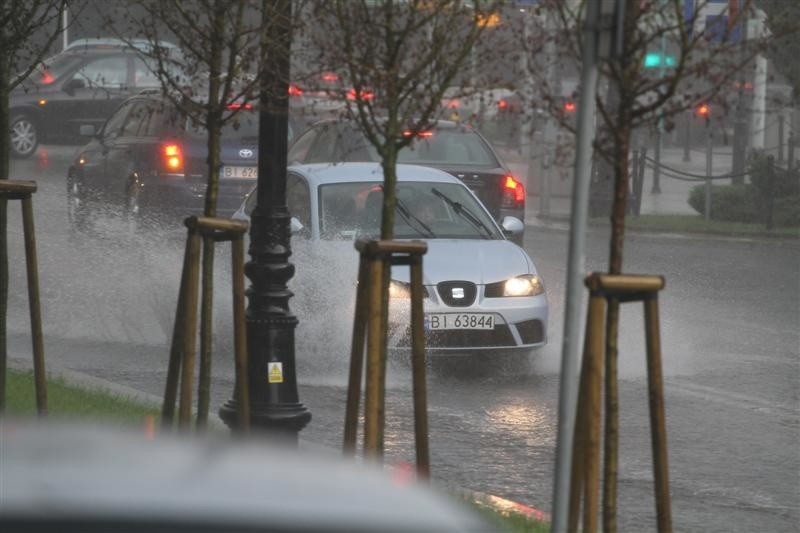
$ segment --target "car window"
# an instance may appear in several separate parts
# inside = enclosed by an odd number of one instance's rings
[[[163,101],[152,101],[148,103],[149,113],[149,117],[141,135],[148,136],[159,136],[172,134],[177,130],[181,130],[184,128],[186,121],[185,115],[181,114],[175,107]]]
[[[258,138],[259,118],[258,112],[254,110],[239,110],[234,117],[227,119],[222,127],[221,132],[222,138],[227,140],[234,139],[246,139],[256,142]],[[206,138],[207,134],[207,128],[200,122],[190,118],[187,122],[187,133],[193,136],[201,138]]]
[[[145,87],[160,87],[161,85],[159,79],[153,71],[142,58],[136,57],[134,60],[134,74],[133,85],[140,88]]]
[[[500,164],[485,141],[476,132],[466,129],[434,129],[419,136],[409,146],[402,149],[398,155],[398,163],[419,164],[423,165],[456,166],[463,165],[487,167],[488,168],[500,166]],[[347,143],[342,139],[335,139],[338,143],[331,141],[315,143],[309,153],[308,162],[343,161],[356,162],[381,161],[375,148],[360,132],[354,130],[347,135]],[[342,153],[332,153],[336,148]],[[343,145],[347,148],[342,150]]]
[[[287,159],[290,164],[301,163],[305,163],[308,152],[311,146],[316,138],[319,131],[318,128],[311,128],[297,139],[292,145],[289,150]]]
[[[87,63],[76,72],[75,76],[86,81],[88,86],[93,87],[119,88],[127,85],[127,57],[105,57]]]
[[[140,131],[143,130],[146,125],[150,113],[150,109],[146,102],[137,102],[132,107],[126,118],[120,131],[119,136],[123,136],[128,137],[141,135]]]
[[[330,124],[325,124],[321,129],[310,150],[306,159],[306,163],[315,163],[337,161],[336,157],[339,133],[337,128]]]
[[[398,163],[442,165],[469,165],[493,167],[500,165],[489,148],[475,131],[456,129],[451,130],[443,129],[435,129],[421,135],[398,154]]]
[[[47,86],[63,76],[70,71],[80,62],[80,58],[67,54],[52,57],[44,61],[35,71],[31,76],[33,80]]]
[[[112,139],[118,136],[121,132],[127,116],[130,111],[132,106],[132,102],[124,102],[117,110],[107,121],[104,125],[102,135],[104,139]]]

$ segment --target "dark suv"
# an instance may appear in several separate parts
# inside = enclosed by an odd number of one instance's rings
[[[68,212],[73,223],[80,226],[91,220],[95,214],[106,213],[133,216],[137,219],[168,216],[183,216],[202,213],[207,181],[207,130],[183,114],[156,90],[127,99],[111,116],[98,133],[91,125],[84,126],[83,132],[92,135],[91,141],[78,152],[68,172]],[[235,108],[236,114],[223,129],[221,140],[221,167],[218,198],[218,215],[232,214],[241,203],[245,195],[256,183],[258,154],[258,112],[247,104]]]
[[[46,60],[25,80],[13,90],[9,98],[11,135],[11,152],[13,157],[28,157],[34,153],[39,143],[60,142],[77,144],[81,142],[79,131],[80,125],[93,123],[98,130],[123,100],[147,88],[158,88],[160,84],[139,48],[114,39],[86,39],[73,42],[61,53]]]

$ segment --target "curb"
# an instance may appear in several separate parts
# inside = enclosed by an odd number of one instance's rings
[[[679,239],[705,240],[752,243],[771,243],[783,246],[800,247],[800,237],[778,235],[766,233],[747,234],[734,232],[725,234],[704,232],[684,232],[625,227],[625,234],[646,237],[660,238],[673,240]],[[570,228],[570,219],[566,216],[553,215],[546,217],[534,216],[526,219],[525,226],[540,229],[562,232],[568,232]],[[597,232],[610,230],[608,225],[595,225],[589,224],[586,232]]]
[[[487,508],[505,516],[512,515],[520,515],[526,518],[542,522],[550,523],[551,519],[550,515],[544,511],[493,495],[484,493],[459,489],[459,491],[462,495],[467,497],[475,504],[480,507]]]

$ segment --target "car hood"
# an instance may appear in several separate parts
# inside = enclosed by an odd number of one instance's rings
[[[522,248],[510,241],[500,240],[435,239],[425,241],[429,249],[423,257],[423,284],[435,285],[443,281],[455,280],[470,281],[479,285],[505,280],[523,274],[537,274],[534,263]],[[298,277],[294,282],[303,287],[305,277],[319,277],[324,264],[325,287],[346,286],[353,288],[357,276],[358,266],[358,254],[354,249],[352,241],[307,241],[301,240],[293,244]],[[411,276],[408,266],[393,266],[391,279],[408,282]]]
[[[506,240],[489,240],[435,239],[426,241],[428,245],[428,251],[423,257],[423,279],[425,285],[435,285],[443,281],[454,280],[470,281],[479,285],[500,281],[523,274],[536,273],[535,267],[525,251],[514,243]],[[405,267],[393,267],[392,278],[401,281],[409,281],[409,269]]]

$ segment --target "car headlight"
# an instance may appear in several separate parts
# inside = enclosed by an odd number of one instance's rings
[[[389,297],[392,299],[410,299],[411,295],[411,287],[410,283],[395,280],[391,280],[389,287]],[[423,298],[427,298],[428,294],[427,290],[423,285],[422,290]]]
[[[525,275],[517,276],[504,281],[488,284],[486,286],[485,297],[506,297],[529,296],[535,296],[544,293],[544,287],[541,279],[538,275],[527,274]]]

